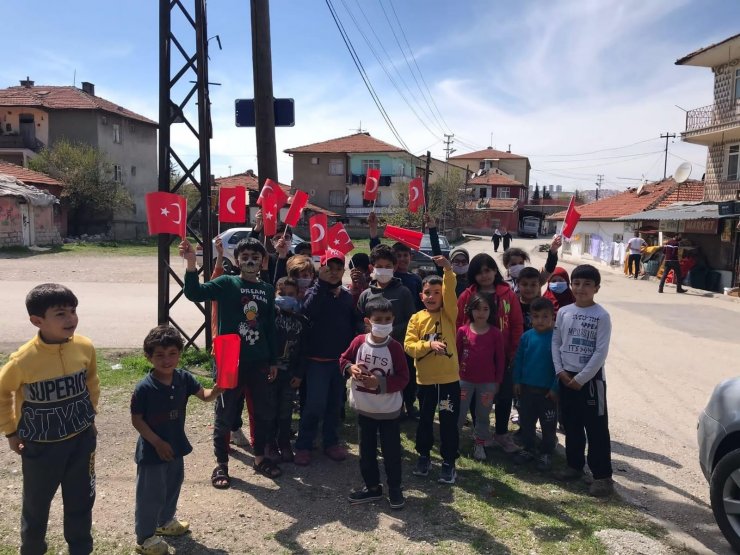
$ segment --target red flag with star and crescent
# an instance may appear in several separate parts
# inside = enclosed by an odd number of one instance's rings
[[[234,187],[223,187],[219,189],[219,203],[218,218],[219,222],[223,222],[244,223],[246,219],[246,188],[242,186]]]
[[[282,189],[279,184],[272,180],[267,178],[261,190],[257,201],[257,205],[262,206],[265,198],[269,196],[274,196],[276,205],[278,210],[286,204],[288,200],[288,196]]]
[[[301,214],[307,203],[309,198],[308,194],[301,190],[297,190],[291,201],[290,207],[284,219],[284,224],[291,226],[296,226],[301,216]]]
[[[377,200],[380,175],[380,169],[368,169],[366,177],[365,187],[363,195],[363,199],[369,201],[373,201]]]
[[[345,228],[341,222],[338,222],[331,227],[328,231],[328,242],[329,248],[339,251],[346,255],[355,248]]]
[[[275,235],[277,231],[277,223],[279,215],[279,209],[274,195],[269,195],[263,199],[262,208],[263,230],[265,237],[271,237]]]
[[[575,206],[575,196],[572,196],[568,206],[562,229],[562,235],[567,238],[570,238],[581,216]]]
[[[183,196],[167,192],[160,191],[145,194],[145,200],[149,234],[153,235],[161,233],[167,233],[179,236],[184,239],[186,235],[187,207],[187,201]]]
[[[409,208],[410,212],[415,213],[417,212],[419,207],[424,206],[425,202],[424,201],[425,199],[423,191],[423,182],[421,178],[414,178],[409,183]]]
[[[328,245],[328,237],[327,233],[328,223],[328,219],[326,214],[316,214],[309,219],[309,224],[312,254],[318,256],[324,254]]]

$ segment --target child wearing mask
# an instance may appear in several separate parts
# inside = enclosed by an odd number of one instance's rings
[[[507,272],[506,281],[516,293],[518,290],[519,273],[524,269],[526,264],[530,262],[530,258],[527,252],[520,248],[514,247],[505,250],[502,259],[503,265]],[[540,273],[540,285],[543,285],[554,270],[558,261],[558,250],[562,244],[562,239],[559,235],[555,235],[549,249],[546,262]]]
[[[297,298],[299,302],[303,301],[306,292],[313,283],[316,273],[312,260],[309,256],[301,255],[295,255],[286,261],[287,276],[295,281],[298,287],[298,294]]]
[[[575,298],[570,288],[570,281],[568,273],[563,267],[556,267],[554,271],[548,280],[547,285],[547,289],[543,295],[543,297],[551,301],[553,305],[554,314],[557,315],[558,310],[563,307],[575,303]]]
[[[470,260],[470,256],[468,252],[465,248],[457,247],[450,252],[450,258],[452,265],[452,269],[456,276],[456,289],[455,287],[456,296],[459,297],[468,286],[467,272],[468,272]]]

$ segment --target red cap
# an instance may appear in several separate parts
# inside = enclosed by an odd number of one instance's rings
[[[329,261],[334,260],[340,261],[344,266],[345,262],[345,255],[341,251],[329,248],[325,252],[325,254],[321,257],[320,264],[324,267]]]

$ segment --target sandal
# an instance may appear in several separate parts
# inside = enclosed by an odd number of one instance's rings
[[[212,486],[217,489],[228,489],[231,484],[230,477],[228,473],[228,467],[225,465],[217,465],[214,469],[212,473],[211,478]]]
[[[277,465],[271,460],[266,457],[258,464],[255,462],[253,466],[254,471],[261,474],[266,477],[273,479],[280,477],[282,474],[282,472]]]

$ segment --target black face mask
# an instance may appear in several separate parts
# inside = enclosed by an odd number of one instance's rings
[[[322,280],[321,281],[326,284],[329,289],[333,290],[341,286],[342,284],[342,282],[340,281],[336,283],[332,283]]]

